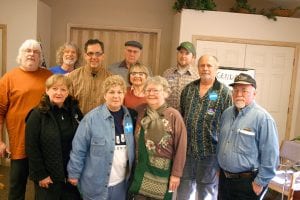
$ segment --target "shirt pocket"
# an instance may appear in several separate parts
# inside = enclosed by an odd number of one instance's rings
[[[256,146],[255,137],[255,133],[253,132],[248,131],[244,130],[238,130],[236,139],[235,144],[235,148],[233,148],[237,151],[235,152],[246,155],[254,155],[255,153]]]
[[[100,157],[105,155],[105,149],[106,143],[105,138],[99,137],[92,137],[91,142],[91,154],[94,156]]]

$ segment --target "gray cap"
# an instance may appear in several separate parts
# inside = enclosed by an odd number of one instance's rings
[[[125,42],[125,46],[130,46],[139,48],[141,51],[143,47],[141,43],[137,41],[131,40],[133,41],[129,41]]]

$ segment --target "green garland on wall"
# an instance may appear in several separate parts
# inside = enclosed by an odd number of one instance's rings
[[[173,9],[177,11],[177,12],[181,12],[182,9],[187,9],[204,10],[215,10],[216,6],[215,2],[212,0],[176,0],[173,6]]]

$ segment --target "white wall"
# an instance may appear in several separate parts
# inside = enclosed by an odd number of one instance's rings
[[[44,2],[38,1],[37,18],[37,38],[42,44],[42,48],[45,59],[47,66],[48,67],[49,67],[50,61],[50,53],[51,45],[50,47],[51,33],[51,8],[46,4]]]
[[[36,39],[37,31],[37,0],[0,0],[0,24],[7,24],[7,62],[6,64],[7,68],[6,72],[16,66],[16,58],[20,45],[27,39]]]
[[[179,37],[173,39],[173,45],[172,49],[176,48],[176,45],[183,41],[192,41],[192,36],[195,35],[222,37],[244,39],[249,39],[270,41],[299,43],[300,46],[300,18],[290,18],[278,17],[277,21],[270,20],[261,15],[255,15],[225,12],[207,11],[203,12],[194,10],[183,10],[182,13],[178,13],[174,21],[174,26],[180,25]],[[297,68],[298,68],[295,86],[296,86],[294,103],[293,104],[292,117],[291,138],[300,134],[300,110],[300,52],[297,56],[299,60]],[[174,64],[176,54],[173,53],[171,57],[171,62]],[[172,28],[176,31],[176,27]]]

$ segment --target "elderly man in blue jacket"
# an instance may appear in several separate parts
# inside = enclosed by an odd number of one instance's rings
[[[234,79],[234,83],[230,84],[233,88],[233,101],[234,105],[226,109],[222,115],[220,123],[220,131],[217,152],[218,162],[220,167],[219,188],[219,200],[247,199],[252,200],[261,199],[265,193],[268,183],[275,175],[275,170],[278,165],[279,155],[278,135],[275,122],[269,113],[255,102],[256,90],[256,81],[248,74],[241,73]]]

